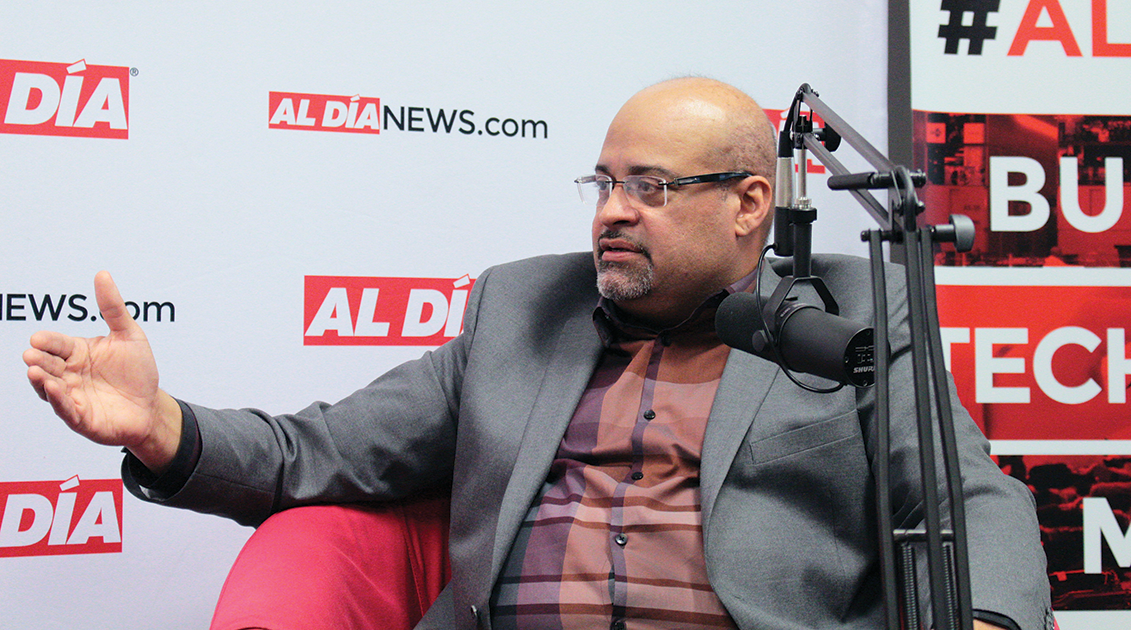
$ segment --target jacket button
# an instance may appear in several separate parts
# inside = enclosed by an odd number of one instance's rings
[[[650,409],[643,413],[643,415],[644,419],[649,420],[653,420],[656,416],[655,411]]]
[[[620,532],[614,539],[617,545],[624,547],[627,544],[628,538],[626,534]]]

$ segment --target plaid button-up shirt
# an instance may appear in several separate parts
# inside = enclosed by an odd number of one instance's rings
[[[688,320],[669,330],[653,331],[630,326],[619,319],[613,306],[602,301],[594,320],[606,349],[573,415],[539,497],[528,512],[495,589],[493,627],[502,630],[560,630],[604,628],[636,630],[736,628],[708,582],[703,551],[699,478],[700,457],[706,424],[729,351],[714,333],[714,313],[723,296],[751,285],[753,274],[706,301]]]

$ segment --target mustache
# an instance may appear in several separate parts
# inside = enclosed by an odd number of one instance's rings
[[[597,241],[597,247],[600,248],[600,242],[607,240],[619,240],[627,243],[644,255],[647,260],[651,261],[651,257],[650,252],[646,246],[636,238],[620,230],[613,230],[605,228],[599,235]]]

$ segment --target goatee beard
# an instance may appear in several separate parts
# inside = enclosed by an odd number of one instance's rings
[[[628,265],[600,261],[597,266],[597,286],[601,296],[612,301],[628,301],[640,298],[649,294],[653,288],[654,274],[652,264],[642,265]]]
[[[600,235],[598,242],[603,239],[616,239],[628,241],[638,248],[644,260],[637,263],[611,262],[603,260],[598,251],[597,264],[597,286],[601,296],[612,301],[627,301],[644,297],[652,291],[654,284],[654,268],[648,250],[634,239],[618,231],[606,230]]]

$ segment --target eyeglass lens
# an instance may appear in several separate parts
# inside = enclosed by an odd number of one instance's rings
[[[607,176],[598,176],[591,179],[585,178],[577,183],[579,188],[583,202],[587,205],[601,206],[606,203],[616,183],[620,183],[624,189],[626,194],[643,204],[652,207],[666,206],[666,187],[661,179],[650,176],[626,176],[623,182],[616,182]]]

